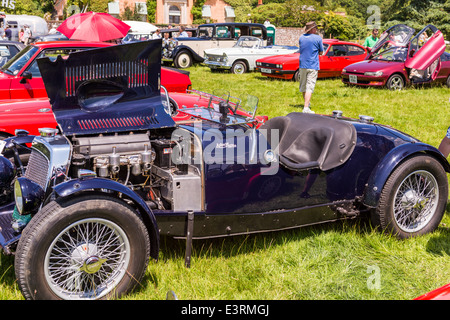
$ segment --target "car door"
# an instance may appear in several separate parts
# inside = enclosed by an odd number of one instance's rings
[[[348,48],[344,45],[340,44],[332,44],[325,55],[320,62],[320,68],[322,76],[328,76],[330,77],[335,76],[339,76],[342,70],[342,65],[348,64],[349,59],[347,51]]]
[[[432,66],[432,70],[428,70],[433,81],[439,72],[441,65],[439,58],[445,51],[445,41],[442,32],[432,25],[428,25],[418,33],[409,43],[408,52],[405,63],[405,67],[411,69],[424,70]]]
[[[83,49],[77,48],[52,48],[43,50],[39,54],[22,72],[20,76],[14,78],[11,82],[11,99],[22,99],[46,97],[47,93],[37,63],[37,59],[44,57],[56,58],[59,54],[64,57],[71,53]]]

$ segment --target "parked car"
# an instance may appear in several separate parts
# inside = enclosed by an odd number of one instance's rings
[[[0,40],[0,67],[4,65],[4,64],[15,56],[18,52],[22,50],[25,46],[23,43],[15,41]]]
[[[431,232],[438,226],[445,211],[448,194],[448,184],[446,172],[450,172],[450,165],[437,149],[390,127],[374,123],[371,118],[349,119],[336,112],[331,116],[297,113],[270,119],[258,128],[256,117],[241,116],[228,95],[210,95],[208,107],[179,108],[189,118],[177,124],[171,116],[169,100],[162,104],[159,87],[159,59],[150,59],[162,51],[158,40],[72,53],[65,59],[39,58],[38,63],[60,132],[52,128],[41,128],[41,136],[31,137],[22,132],[16,137],[4,140],[0,165],[0,246],[6,254],[14,254],[17,284],[26,299],[95,299],[122,296],[139,284],[147,269],[148,259],[158,257],[160,235],[186,239],[186,264],[189,265],[192,239],[236,235],[285,229],[355,217],[368,212],[376,226],[401,238],[405,238]],[[31,153],[27,166],[14,167],[8,158],[11,154],[17,162],[17,150],[32,140]],[[249,98],[246,103],[255,111],[258,99]],[[90,70],[106,70],[97,74]]]
[[[41,42],[60,41],[69,41],[68,37],[58,31],[52,34],[47,34],[42,36],[34,37],[31,39],[31,43],[37,42]]]
[[[80,41],[57,41],[55,42],[43,42],[35,43],[26,47],[4,65],[0,69],[0,100],[7,99],[23,99],[43,97],[48,97],[45,88],[37,63],[37,58],[47,57],[51,57],[55,58],[57,55],[66,56],[73,52],[90,49],[115,45],[111,43]],[[188,73],[184,71],[180,71],[173,69],[161,68],[162,75],[161,76],[162,84],[166,87],[168,91],[178,91],[183,92],[191,87],[191,82]]]
[[[385,31],[373,48],[368,59],[364,61],[350,65],[342,71],[342,83],[359,86],[385,87],[392,90],[400,90],[409,85],[437,82],[446,83],[450,88],[450,53],[445,53],[445,44],[443,35],[437,28],[432,25],[428,25],[414,36],[415,29],[402,24],[398,24]]]
[[[340,77],[342,69],[348,65],[365,59],[368,53],[366,48],[355,43],[331,39],[323,39],[324,52],[319,57],[320,69],[318,75],[319,78]],[[256,69],[264,76],[274,78],[298,81],[299,69],[299,52],[289,54],[263,58],[256,60]]]
[[[285,46],[275,45],[265,46],[264,42],[261,38],[250,36],[241,36],[232,48],[220,48],[208,49],[204,50],[205,56],[204,64],[213,70],[228,70],[232,73],[237,74],[241,74],[246,72],[255,70],[256,64],[256,60],[266,57],[291,53],[298,51],[298,47],[292,46]]]
[[[27,131],[31,135],[39,135],[39,128],[58,128],[58,125],[53,114],[50,102],[47,97],[43,98],[38,98],[0,101],[0,141],[15,135],[17,130]],[[210,94],[196,90],[187,90],[187,93],[170,92],[167,98],[169,102],[170,113],[175,122],[191,121],[193,117],[190,113],[183,112],[183,110],[191,108],[199,108],[204,111],[214,107],[211,101],[212,94]],[[267,116],[256,115],[256,110],[248,110],[242,109],[242,104],[238,98],[233,98],[235,102],[231,104],[234,108],[236,104],[240,106],[236,112],[243,117],[253,117],[255,114],[255,119],[258,127],[263,123],[268,120]],[[167,101],[163,93],[163,104]]]
[[[162,61],[165,63],[173,63],[176,68],[186,68],[190,66],[194,63],[201,63],[204,59],[204,50],[211,48],[226,48],[233,47],[236,43],[239,37],[246,35],[259,37],[264,41],[264,45],[267,45],[267,31],[265,26],[261,24],[249,23],[212,23],[199,25],[196,32],[197,36],[191,37],[176,37],[166,44],[163,45],[163,52]]]

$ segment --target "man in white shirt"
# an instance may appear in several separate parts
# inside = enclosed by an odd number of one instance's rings
[[[161,34],[160,29],[158,29],[154,32],[156,33],[153,33],[152,38],[153,39],[159,39],[161,38]]]

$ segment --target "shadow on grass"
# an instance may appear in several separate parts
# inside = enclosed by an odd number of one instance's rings
[[[433,254],[442,256],[445,255],[450,255],[450,226],[445,225],[441,223],[437,230],[436,236],[431,237],[427,244],[427,251]],[[446,209],[446,214],[449,215],[450,213],[450,202],[448,202]]]
[[[15,277],[14,260],[14,256],[7,256],[3,254],[0,254],[0,280],[2,284],[8,287],[13,291],[13,287],[15,286],[16,281]]]
[[[227,258],[254,253],[259,251],[281,246],[291,241],[300,241],[312,237],[316,237],[322,234],[330,232],[335,233],[341,233],[352,232],[363,235],[373,232],[373,229],[368,218],[363,215],[358,218],[350,220],[343,220],[332,222],[328,222],[311,226],[306,226],[288,230],[259,233],[244,235],[238,235],[226,237],[210,239],[199,239],[193,240],[192,256],[197,258],[216,258],[220,257]],[[186,249],[186,244],[185,240],[178,240],[168,237],[161,237],[160,256],[162,260],[179,260],[184,261]]]

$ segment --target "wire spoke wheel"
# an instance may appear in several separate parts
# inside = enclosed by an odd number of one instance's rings
[[[56,295],[63,299],[97,299],[109,293],[122,279],[126,272],[130,258],[130,244],[124,231],[117,225],[108,220],[92,218],[79,221],[70,225],[57,236],[47,251],[45,258],[45,278],[51,289]]]
[[[394,217],[396,222],[400,229],[406,232],[416,232],[426,226],[432,218],[435,212],[439,200],[438,183],[433,175],[426,171],[415,171],[408,175],[401,183],[394,198]]]

